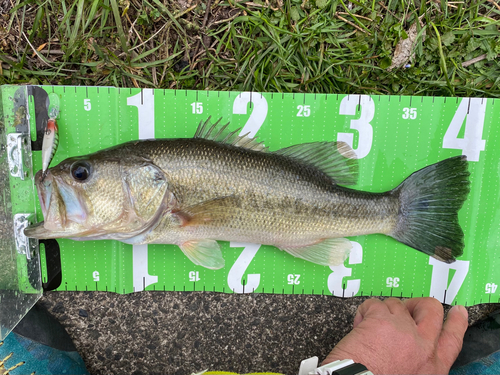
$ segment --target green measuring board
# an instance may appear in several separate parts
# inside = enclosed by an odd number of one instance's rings
[[[499,301],[500,265],[500,188],[499,183],[500,129],[493,127],[500,115],[500,103],[495,99],[390,96],[303,94],[122,89],[107,87],[80,87],[42,86],[29,95],[29,117],[41,116],[40,101],[48,108],[51,97],[57,96],[60,103],[59,133],[60,143],[52,167],[67,157],[86,154],[131,140],[151,138],[175,138],[192,137],[199,123],[210,117],[230,121],[232,130],[243,126],[242,132],[258,136],[272,150],[306,142],[340,140],[351,144],[359,159],[360,177],[355,189],[381,193],[394,188],[413,172],[448,157],[464,154],[470,159],[471,193],[459,215],[466,242],[464,255],[452,264],[442,263],[383,235],[352,236],[353,250],[343,266],[331,267],[320,266],[293,257],[271,246],[221,242],[222,253],[226,262],[224,269],[213,271],[192,264],[176,245],[148,245],[134,246],[115,241],[85,241],[59,240],[62,280],[56,291],[94,290],[127,293],[145,290],[186,291],[212,291],[232,293],[321,294],[349,297],[362,295],[407,297],[432,296],[446,303],[471,305]],[[42,281],[46,282],[48,261],[41,246]],[[33,151],[33,171],[41,169],[41,152]],[[7,92],[26,88],[3,86],[3,106],[9,99]],[[31,120],[31,136],[35,141],[36,123]],[[32,208],[39,220],[43,220],[39,206]]]

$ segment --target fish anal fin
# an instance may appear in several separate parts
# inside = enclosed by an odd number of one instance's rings
[[[195,240],[187,241],[180,245],[182,251],[194,264],[202,266],[206,268],[215,270],[224,267],[225,262],[222,256],[219,244],[214,240],[208,240],[204,239],[202,240]]]
[[[325,266],[337,266],[343,263],[349,255],[352,245],[348,239],[344,238],[330,238],[322,240],[315,243],[300,247],[293,247],[289,246],[285,247],[280,247],[281,250],[285,251],[293,256],[309,261],[313,263]]]
[[[266,152],[268,148],[254,137],[247,136],[249,134],[242,135],[238,135],[241,129],[241,128],[231,131],[228,128],[229,123],[223,124],[221,122],[221,118],[211,125],[210,121],[210,117],[204,122],[201,121],[193,138],[200,138],[234,146],[252,150]]]
[[[234,208],[238,207],[239,199],[233,196],[227,196],[225,197],[217,198],[202,202],[201,203],[177,210],[171,212],[178,218],[180,226],[191,226],[208,224],[219,221],[223,221],[231,217],[234,211]]]
[[[351,147],[346,142],[314,142],[295,145],[275,151],[273,153],[289,157],[310,166],[317,168],[331,178],[336,184],[343,185],[354,185],[357,183],[359,171],[358,162],[355,154]]]

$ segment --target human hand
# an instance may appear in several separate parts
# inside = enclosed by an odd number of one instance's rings
[[[350,359],[365,366],[375,374],[447,374],[462,348],[463,338],[468,325],[468,312],[463,306],[454,306],[449,312],[443,324],[444,313],[442,305],[436,299],[427,297],[410,299],[403,301],[394,298],[390,298],[383,301],[376,299],[369,299],[360,305],[355,316],[353,330],[338,343],[324,361],[323,365],[337,360]]]

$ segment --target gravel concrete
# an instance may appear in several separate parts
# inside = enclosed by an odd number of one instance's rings
[[[246,294],[242,295],[201,292],[144,292],[126,295],[101,292],[51,292],[45,294],[41,301],[62,323],[72,337],[91,374],[189,374],[207,369],[239,372],[272,371],[296,375],[301,360],[316,355],[322,360],[339,340],[350,331],[356,310],[366,297],[343,299],[329,296]],[[491,304],[469,307],[470,324],[500,306]]]

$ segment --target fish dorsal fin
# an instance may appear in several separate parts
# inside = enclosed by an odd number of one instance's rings
[[[335,181],[336,184],[343,185],[355,185],[358,179],[359,169],[355,153],[347,143],[343,142],[314,142],[295,145],[275,151],[274,153],[292,158],[317,168]]]
[[[231,132],[228,128],[229,123],[221,124],[221,119],[212,124],[210,123],[211,116],[204,122],[201,121],[193,138],[200,138],[244,148],[252,150],[266,152],[268,148],[254,137],[249,137],[249,133],[242,135],[238,135],[241,129],[241,127]]]

